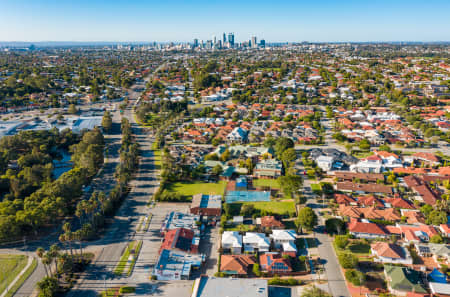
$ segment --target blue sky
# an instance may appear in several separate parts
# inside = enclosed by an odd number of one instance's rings
[[[219,38],[223,32],[235,32],[237,41],[247,40],[253,35],[272,41],[450,41],[450,0],[430,0],[424,1],[408,0],[361,0],[357,1],[343,0],[276,0],[269,1],[207,0],[185,1],[163,0],[80,0],[76,1],[62,0],[0,0],[0,41],[190,41],[194,38],[203,39],[211,39],[214,34]]]

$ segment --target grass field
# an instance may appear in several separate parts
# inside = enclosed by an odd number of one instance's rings
[[[277,179],[254,179],[253,182],[253,186],[256,187],[269,187],[275,189],[280,189],[280,185]]]
[[[286,202],[282,201],[283,202],[278,202],[272,201],[274,202],[257,202],[243,203],[243,205],[250,204],[252,204],[255,209],[261,210],[265,210],[275,214],[282,214],[295,212],[295,203],[290,201]]]
[[[28,257],[24,255],[8,255],[2,254],[4,255],[0,255],[0,293],[3,293],[6,288],[16,277],[25,267],[28,261]]]
[[[13,285],[5,296],[6,297],[12,297],[15,293],[20,287],[28,278],[34,271],[36,268],[38,263],[37,260],[33,258],[33,261],[29,268],[28,268],[23,275],[19,278],[17,282]]]
[[[172,183],[166,186],[166,189],[172,192],[176,192],[185,197],[190,197],[199,193],[208,194],[223,195],[226,185],[226,181],[220,181],[216,183],[211,183],[205,182],[196,181],[192,182],[178,182]]]

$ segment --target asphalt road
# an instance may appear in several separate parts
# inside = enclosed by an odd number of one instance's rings
[[[148,213],[149,211],[147,204],[157,185],[156,177],[153,165],[153,155],[151,148],[153,139],[145,128],[140,127],[135,121],[132,110],[132,107],[140,94],[130,90],[129,97],[130,103],[128,108],[124,112],[124,116],[130,120],[134,137],[140,146],[141,154],[139,168],[131,183],[130,181],[131,190],[114,221],[107,236],[98,242],[97,247],[101,247],[101,251],[95,262],[90,265],[81,279],[68,295],[72,297],[97,296],[98,291],[103,289],[104,287],[117,286],[127,283],[125,278],[117,277],[113,274],[113,270],[129,240],[134,239],[136,227],[139,217]],[[97,244],[88,245],[91,247]]]

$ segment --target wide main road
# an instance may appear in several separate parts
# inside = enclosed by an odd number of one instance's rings
[[[129,104],[123,115],[129,119],[132,127],[133,135],[140,147],[141,154],[140,158],[139,169],[130,184],[131,190],[114,220],[113,224],[110,228],[108,234],[101,240],[97,243],[91,244],[90,247],[96,246],[100,253],[95,262],[90,265],[74,289],[67,296],[74,297],[97,296],[98,292],[105,287],[114,287],[126,284],[126,279],[114,276],[113,271],[129,241],[135,237],[135,232],[139,218],[149,212],[147,205],[157,186],[156,177],[153,164],[153,154],[151,148],[153,139],[147,130],[136,123],[133,111],[133,107],[141,93],[133,91],[134,87],[129,93]]]

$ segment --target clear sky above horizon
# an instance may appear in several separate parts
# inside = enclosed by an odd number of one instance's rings
[[[430,0],[426,1],[406,0],[308,0],[248,1],[230,0],[226,1],[208,0],[183,1],[179,0],[80,0],[76,1],[58,0],[0,0],[0,41],[190,41],[194,38],[209,40],[214,35],[220,38],[223,32],[234,32],[237,41],[247,40],[253,35],[273,42],[280,41],[450,41],[450,0]]]

